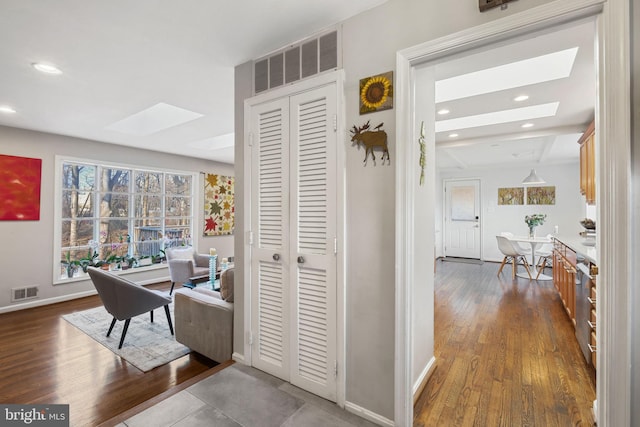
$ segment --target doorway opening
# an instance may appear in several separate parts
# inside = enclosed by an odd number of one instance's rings
[[[597,149],[599,170],[598,185],[614,191],[598,192],[598,218],[607,239],[598,238],[598,245],[606,256],[600,260],[602,281],[618,280],[626,285],[621,289],[608,289],[604,298],[598,299],[603,318],[598,323],[598,333],[603,345],[599,347],[599,364],[607,374],[598,369],[598,422],[628,423],[629,414],[628,385],[628,353],[613,352],[612,342],[629,349],[627,309],[624,302],[629,277],[622,262],[629,252],[628,232],[622,232],[629,225],[627,191],[628,187],[628,159],[629,123],[628,88],[618,82],[628,80],[627,60],[613,64],[601,62],[604,55],[620,45],[628,46],[628,32],[615,31],[615,17],[624,20],[625,10],[622,4],[615,4],[603,11],[602,4],[585,2],[563,9],[559,3],[550,3],[547,8],[537,8],[399,52],[397,64],[400,100],[397,112],[397,136],[399,140],[417,140],[419,122],[424,116],[426,129],[435,136],[435,96],[432,102],[420,102],[412,95],[417,89],[416,82],[419,74],[433,72],[420,67],[426,63],[454,57],[472,49],[495,45],[541,30],[556,29],[589,17],[597,16],[599,53],[596,118]],[[411,167],[419,158],[418,148],[410,144],[398,149],[397,196],[397,229],[403,231],[396,236],[396,283],[404,284],[396,288],[397,331],[396,336],[396,421],[410,420],[413,414],[411,404],[416,382],[429,379],[418,374],[424,364],[417,349],[433,345],[433,336],[430,332],[429,314],[420,313],[422,324],[415,324],[415,295],[424,286],[433,288],[433,277],[417,274],[420,269],[411,254],[427,251],[434,241],[413,234],[425,217],[421,211],[419,216],[414,212],[425,204],[435,205],[434,192],[421,200],[415,195],[429,192],[421,190]],[[435,142],[427,143],[427,156],[435,154]],[[610,399],[618,393],[624,395],[625,399]],[[615,304],[625,306],[621,314]],[[426,175],[435,174],[428,166]],[[413,330],[425,326],[419,334]],[[602,102],[607,93],[607,103]],[[434,218],[432,213],[426,220]]]

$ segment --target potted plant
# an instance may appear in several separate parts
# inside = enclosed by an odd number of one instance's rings
[[[73,278],[74,275],[79,265],[79,262],[75,260],[71,260],[71,255],[70,251],[67,251],[65,259],[65,261],[62,261],[63,266],[64,265],[66,273],[68,278]]]
[[[538,225],[542,225],[546,219],[547,214],[534,214],[530,215],[526,215],[524,221],[528,225],[529,229],[529,237],[531,238],[535,237],[535,229]]]
[[[126,270],[134,267],[136,262],[136,257],[126,255],[122,257],[121,268],[122,270]]]
[[[138,266],[147,266],[151,264],[152,262],[151,258],[149,256],[145,255],[146,256],[141,256],[137,261]]]
[[[112,254],[105,260],[108,265],[109,263],[109,269],[112,270],[119,270],[121,266],[121,262],[122,258],[116,254]]]
[[[78,261],[78,264],[82,269],[84,273],[87,273],[88,267],[92,266],[96,266],[96,260],[98,257],[98,253],[93,250],[90,248],[86,256],[82,258]]]

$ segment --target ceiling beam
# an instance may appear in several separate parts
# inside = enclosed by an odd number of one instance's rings
[[[572,125],[568,126],[564,126],[525,132],[496,135],[462,140],[450,141],[436,141],[436,145],[439,147],[463,147],[476,144],[489,143],[494,143],[503,141],[518,140],[553,136],[565,134],[584,133],[586,126],[584,125]]]
[[[458,166],[459,169],[467,169],[469,166],[456,155],[450,150],[445,147],[439,147],[437,148],[442,148],[442,151],[446,152],[451,158]]]
[[[543,163],[547,162],[550,153],[553,146],[555,142],[555,136],[549,136],[545,138],[545,139],[542,152],[538,160],[538,163]]]

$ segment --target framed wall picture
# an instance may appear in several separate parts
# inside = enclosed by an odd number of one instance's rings
[[[498,188],[498,205],[524,205],[524,187],[511,187],[509,188]]]
[[[555,186],[545,186],[541,187],[527,187],[527,205],[555,205]]]
[[[393,108],[393,71],[365,78],[360,80],[359,91],[359,97],[360,115],[364,114]]]
[[[42,159],[20,157],[5,155],[0,155],[0,220],[39,220],[40,212],[41,178]]]
[[[234,199],[234,177],[211,174],[205,174],[204,195],[204,222],[203,235],[208,236],[231,235],[234,231],[235,206]]]

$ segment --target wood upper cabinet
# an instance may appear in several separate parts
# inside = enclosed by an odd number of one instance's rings
[[[591,205],[595,204],[596,197],[595,160],[595,122],[592,122],[578,142],[580,145],[580,186],[581,194],[585,195],[587,203]]]

